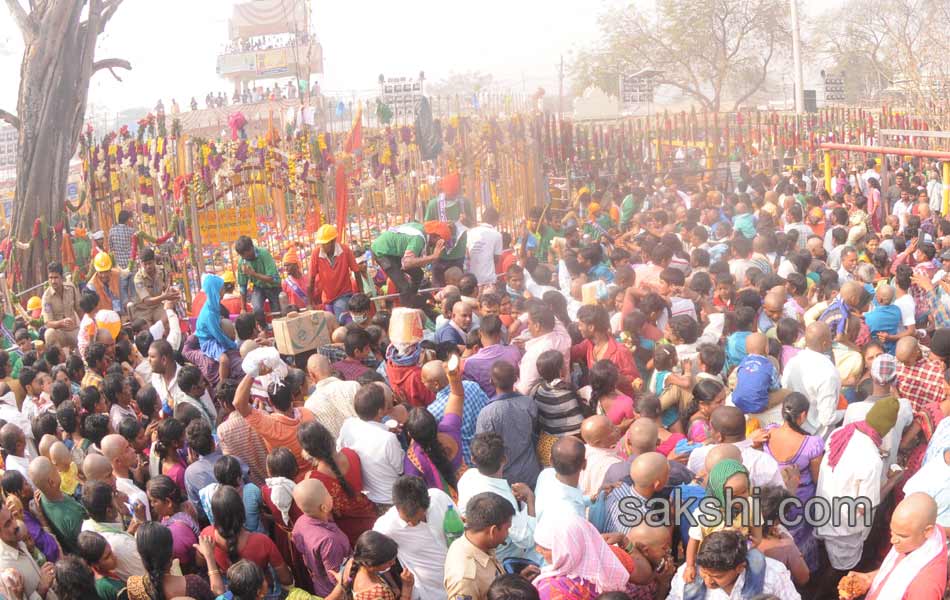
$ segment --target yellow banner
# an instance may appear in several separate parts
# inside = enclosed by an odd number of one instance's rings
[[[246,235],[253,238],[257,236],[257,222],[253,206],[244,206],[237,209],[211,210],[203,210],[199,215],[199,228],[201,239],[203,245],[231,244],[236,241],[239,236]]]

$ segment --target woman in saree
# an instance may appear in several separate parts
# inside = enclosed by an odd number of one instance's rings
[[[457,487],[458,479],[464,471],[461,448],[461,433],[464,393],[458,361],[454,360],[455,369],[446,369],[450,390],[444,414],[438,422],[432,414],[424,408],[415,408],[410,412],[406,425],[406,431],[412,440],[404,460],[404,474],[408,476],[419,476],[425,481],[428,487],[440,489],[449,495],[456,502],[458,498]]]
[[[545,565],[533,583],[538,590],[541,600],[592,600],[602,593],[625,591],[630,577],[628,570],[592,524],[580,516],[563,514],[555,518],[541,519],[535,531],[536,550],[545,558]]]
[[[909,452],[907,461],[906,474],[908,478],[916,473],[924,462],[924,458],[928,448],[937,432],[940,425],[950,413],[950,394],[943,401],[926,404],[914,415],[914,419],[910,426],[904,432],[900,446],[902,452]],[[940,429],[943,434],[950,436],[950,428],[946,426]]]

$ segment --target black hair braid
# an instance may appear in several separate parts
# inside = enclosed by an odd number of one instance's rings
[[[151,564],[147,567],[145,580],[146,586],[146,591],[152,600],[165,600],[165,595],[163,587],[163,583],[164,571],[156,564]]]
[[[457,481],[455,472],[447,455],[443,446],[439,441],[437,435],[424,443],[416,440],[423,449],[436,468],[443,480],[453,489],[457,489]]]
[[[320,458],[329,465],[339,484],[348,497],[355,497],[355,492],[346,480],[344,476],[332,455],[326,459]]]

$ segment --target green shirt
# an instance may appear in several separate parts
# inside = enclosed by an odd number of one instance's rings
[[[445,212],[445,222],[455,222],[459,220],[463,211],[469,218],[469,223],[475,223],[475,218],[474,209],[471,202],[467,199],[459,196],[454,199],[446,201]],[[429,201],[425,213],[425,221],[437,220],[441,220],[439,212],[439,197],[437,196]]]
[[[379,256],[397,257],[401,259],[409,250],[418,257],[423,256],[427,242],[427,237],[424,232],[423,225],[418,223],[407,223],[383,232],[373,242],[370,248],[373,254]],[[408,233],[409,230],[419,231],[419,234]],[[402,234],[401,230],[408,232]]]
[[[82,524],[87,517],[87,513],[81,504],[71,497],[65,496],[61,501],[52,501],[42,495],[41,500],[41,506],[52,528],[55,535],[63,549],[67,553],[78,553],[78,536],[81,530]]]
[[[255,250],[256,255],[253,261],[247,261],[243,259],[239,259],[237,281],[242,293],[246,293],[248,284],[252,279],[243,274],[243,266],[247,263],[256,273],[270,277],[274,279],[273,283],[267,283],[254,279],[254,285],[261,288],[280,288],[280,276],[275,262],[268,250],[258,247]]]
[[[620,220],[621,224],[625,224],[632,220],[637,208],[635,205],[633,194],[628,194],[623,200],[621,204],[621,209]]]
[[[120,580],[107,577],[95,578],[95,586],[99,600],[116,600],[117,597],[120,591],[126,587],[125,583]]]
[[[451,260],[464,259],[466,255],[467,243],[467,231],[464,231],[451,249],[444,252],[440,258],[444,260]]]

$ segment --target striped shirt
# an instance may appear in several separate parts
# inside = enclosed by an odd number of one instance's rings
[[[558,379],[550,383],[544,382],[537,384],[530,394],[538,405],[538,419],[542,432],[558,436],[578,434],[584,417],[576,392],[570,384]]]
[[[478,414],[490,401],[477,383],[470,381],[463,381],[464,397],[461,432],[463,457],[466,463],[471,465],[470,454],[470,445],[476,431]],[[436,394],[436,399],[426,409],[439,421],[444,416],[450,393],[450,387],[446,386]]]
[[[228,418],[217,427],[217,432],[220,450],[226,455],[232,455],[244,461],[249,467],[249,478],[251,482],[259,486],[264,485],[267,474],[266,465],[267,450],[260,435],[252,429],[245,419],[238,412],[232,412]]]

